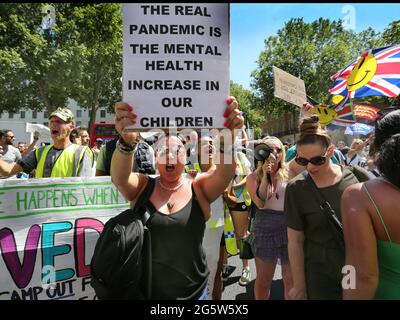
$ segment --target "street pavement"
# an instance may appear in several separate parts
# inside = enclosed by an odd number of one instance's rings
[[[241,286],[238,282],[241,276],[242,266],[242,262],[237,254],[237,256],[228,257],[228,265],[232,266],[233,271],[230,275],[227,281],[224,282],[224,291],[222,295],[222,300],[254,300],[254,286],[256,274],[255,263],[254,259],[250,260],[249,263],[252,281],[246,286]],[[270,293],[270,300],[283,300],[284,296],[283,283],[281,275],[281,268],[279,264],[277,264],[274,276]]]

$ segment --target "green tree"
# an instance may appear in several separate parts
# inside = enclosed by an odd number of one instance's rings
[[[378,48],[384,46],[384,41],[383,41],[381,33],[378,33],[370,27],[365,30],[362,31],[357,34],[355,34],[355,36],[352,40],[352,46],[356,56],[354,58],[368,50],[375,48]]]
[[[83,47],[76,42],[69,18],[71,10],[69,4],[55,4],[57,16],[57,26],[52,30],[42,30],[41,23],[44,15],[41,11],[43,4],[35,3],[14,4],[8,3],[1,3],[0,8],[0,67],[2,71],[0,77],[0,86],[1,110],[16,111],[23,109],[41,110],[45,108],[49,111],[66,104],[71,92],[71,88],[79,79],[81,74],[80,63],[80,57]]]
[[[0,67],[2,71],[0,78],[1,110],[16,111],[20,109],[46,110],[50,112],[59,106],[65,106],[70,98],[76,100],[80,106],[91,111],[91,115],[89,125],[95,122],[96,112],[100,107],[107,107],[111,110],[114,103],[121,100],[122,52],[122,18],[121,5],[112,3],[92,4],[83,4],[57,3],[53,5],[56,13],[56,26],[51,30],[42,30],[41,23],[44,15],[41,11],[43,4],[0,4]]]
[[[265,119],[262,111],[258,107],[259,102],[255,96],[251,91],[246,89],[242,86],[231,81],[230,84],[230,94],[236,98],[239,104],[240,109],[244,114],[246,127],[248,124],[248,127],[254,129],[254,137],[260,137],[261,133],[260,125]]]
[[[382,41],[383,39],[385,45],[399,45],[400,43],[400,20],[395,20],[397,21],[392,21],[387,28],[383,31],[382,36]]]
[[[77,82],[72,93],[71,97],[75,100],[84,108],[90,110],[90,116],[89,127],[96,121],[96,111],[101,107],[108,107],[109,111],[113,111],[113,106],[116,102],[121,100],[122,86],[121,78],[122,76],[122,43],[123,39],[122,22],[122,8],[120,4],[103,4],[87,4],[83,6],[78,6],[74,8],[73,17],[78,35],[77,37],[79,42],[85,45],[80,64],[82,69],[81,82]]]
[[[275,98],[273,94],[274,88],[272,66],[274,65],[305,81],[307,94],[320,102],[329,103],[328,89],[334,84],[329,78],[340,69],[346,66],[362,53],[370,49],[400,43],[400,20],[394,21],[386,28],[382,34],[377,32],[370,28],[358,33],[344,29],[341,22],[321,18],[310,23],[306,23],[301,19],[292,19],[285,23],[284,27],[278,31],[276,36],[272,36],[265,40],[265,48],[260,54],[257,69],[252,72],[252,87],[259,98],[267,116],[279,116],[287,112],[292,113],[292,118],[295,122],[299,108],[282,100]],[[390,104],[399,104],[399,98],[393,99],[386,97],[369,97],[361,99],[355,99],[355,103],[370,103],[382,106]]]
[[[287,22],[282,29],[278,30],[277,35],[269,37],[265,42],[265,49],[259,56],[257,69],[252,72],[253,79],[252,86],[263,101],[267,112],[276,115],[280,115],[286,112],[297,113],[299,108],[273,96],[274,87],[272,66],[276,66],[305,81],[307,94],[322,102],[327,102],[329,89],[332,83],[329,77],[342,67],[349,63],[354,58],[355,52],[351,48],[350,42],[352,33],[343,29],[342,23],[321,18],[311,23],[306,23],[301,19],[292,19]]]

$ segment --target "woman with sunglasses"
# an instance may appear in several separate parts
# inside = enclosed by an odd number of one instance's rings
[[[138,116],[133,113],[133,108],[126,103],[116,103],[115,108],[115,126],[121,137],[114,152],[111,164],[111,177],[113,182],[126,199],[134,203],[151,179],[154,179],[154,187],[148,203],[150,210],[155,212],[147,225],[151,233],[152,259],[152,299],[170,300],[181,299],[204,300],[208,298],[207,282],[209,273],[202,244],[206,221],[210,218],[210,204],[222,194],[235,172],[235,163],[232,159],[233,138],[224,140],[224,148],[220,150],[220,161],[214,170],[208,174],[196,176],[193,180],[186,178],[184,174],[184,167],[186,163],[186,155],[185,148],[181,140],[176,136],[168,135],[158,140],[154,146],[156,158],[156,167],[159,173],[159,177],[153,178],[140,173],[131,173],[132,157],[134,146],[134,133],[123,130],[128,126],[135,124]],[[233,130],[241,130],[244,122],[235,98],[229,97],[227,101],[228,106],[224,114],[226,127]]]
[[[400,204],[399,200],[400,196],[400,111],[397,107],[385,109],[379,112],[375,126],[375,133],[374,146],[378,152],[377,164],[381,177],[362,183],[353,185],[346,189],[343,195],[341,204],[343,220],[343,227],[346,246],[346,265],[353,265],[355,273],[355,286],[343,290],[343,299],[400,299]]]
[[[284,219],[288,233],[288,250],[293,279],[293,287],[289,293],[290,299],[342,299],[341,281],[342,277],[341,271],[344,264],[344,247],[332,228],[332,218],[320,209],[321,201],[317,196],[311,182],[315,182],[315,186],[330,205],[340,220],[340,199],[345,188],[359,181],[348,168],[344,168],[329,161],[334,152],[334,147],[328,134],[319,124],[319,117],[315,115],[304,119],[300,127],[300,137],[297,143],[297,155],[293,161],[306,169],[307,174],[300,174],[289,182],[286,189],[284,208]],[[366,171],[364,171],[365,180],[369,179]]]
[[[260,159],[256,171],[247,177],[247,185],[252,200],[256,207],[255,217],[251,227],[250,241],[252,245],[252,249],[254,254],[257,274],[254,287],[254,295],[256,300],[269,299],[269,294],[278,258],[282,267],[282,274],[285,290],[285,298],[288,299],[288,293],[292,286],[292,278],[290,269],[287,245],[288,241],[286,227],[283,223],[283,212],[286,186],[288,179],[288,168],[284,161],[285,157],[285,151],[282,143],[277,137],[266,137],[262,141],[270,151],[271,155],[267,158],[262,157],[261,159],[256,156],[256,160]]]

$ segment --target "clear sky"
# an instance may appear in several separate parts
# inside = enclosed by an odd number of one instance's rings
[[[266,3],[249,3],[247,4],[231,4],[230,9],[230,79],[239,84],[250,90],[251,73],[256,67],[256,62],[260,53],[264,48],[264,40],[272,35],[276,35],[277,30],[283,28],[285,22],[293,18],[298,18],[303,17],[304,21],[308,23],[316,20],[321,17],[333,20],[343,19],[347,27],[358,32],[365,30],[370,26],[377,32],[382,32],[389,24],[392,21],[400,19],[400,3],[360,4],[353,3],[349,4],[343,3],[336,4],[308,3],[303,4],[297,3],[282,3],[278,4]]]

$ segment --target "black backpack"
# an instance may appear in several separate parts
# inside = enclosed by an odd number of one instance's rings
[[[148,183],[137,201],[134,209],[129,209],[112,218],[106,223],[102,232],[96,244],[93,256],[91,262],[91,284],[99,300],[109,299],[113,300],[130,299],[142,300],[143,299],[150,299],[151,295],[152,264],[151,245],[151,239],[150,232],[146,225],[151,215],[147,209],[146,205],[153,191],[155,182],[154,178],[148,177]]]

